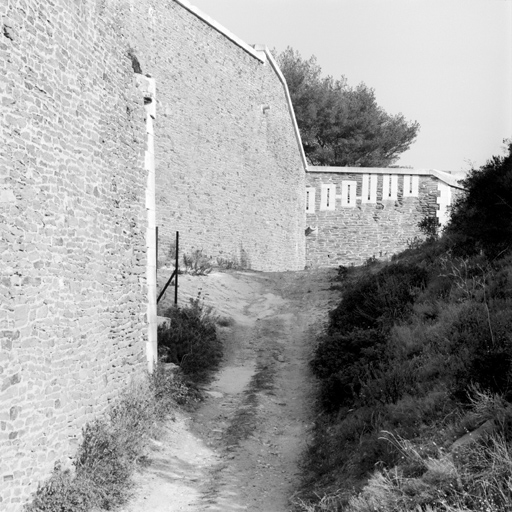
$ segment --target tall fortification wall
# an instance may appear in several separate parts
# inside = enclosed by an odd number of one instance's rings
[[[306,200],[307,224],[307,265],[311,267],[360,264],[373,257],[384,259],[407,248],[408,244],[417,237],[425,238],[417,224],[425,218],[436,218],[442,227],[448,220],[447,209],[461,189],[456,180],[449,174],[437,171],[425,171],[410,169],[322,167],[312,167],[307,171]]]
[[[283,85],[265,52],[240,44],[185,4],[171,0],[7,0],[0,3],[0,359],[0,510],[16,512],[58,461],[68,463],[85,423],[101,413],[131,379],[144,373],[148,332],[146,267],[149,263],[146,204],[147,186],[146,129],[143,93],[135,78],[130,54],[138,57],[142,70],[155,78],[157,103],[154,127],[158,223],[166,245],[178,229],[186,252],[196,248],[210,255],[236,260],[259,270],[303,269],[305,215],[303,205],[304,170]]]
[[[56,0],[8,0],[0,3],[0,332],[0,510],[17,511],[42,478],[48,476],[57,460],[65,462],[74,451],[83,425],[102,411],[134,375],[145,369],[144,342],[146,331],[145,262],[145,229],[146,225],[144,160],[145,134],[143,97],[134,82],[132,66],[126,55],[126,44],[116,27],[116,9],[101,6],[104,2]]]
[[[160,236],[159,254],[164,257],[176,231],[180,231],[180,245],[185,253],[200,248],[207,255],[237,261],[257,270],[288,270],[304,268],[305,256],[303,192],[305,184],[304,168],[283,84],[265,53],[252,49],[200,15],[185,2],[133,1],[126,15],[127,38],[140,62],[143,73],[149,73],[156,79],[157,111],[155,134],[157,221]]]

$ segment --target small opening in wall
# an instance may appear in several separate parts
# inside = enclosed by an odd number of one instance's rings
[[[134,73],[141,74],[142,74],[142,71],[140,63],[132,48],[128,48],[127,55],[130,59],[132,63],[132,66]]]
[[[308,191],[306,191],[306,211],[310,210],[309,209],[310,192]]]

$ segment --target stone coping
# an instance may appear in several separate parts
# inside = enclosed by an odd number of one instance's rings
[[[283,86],[288,107],[293,126],[295,136],[298,146],[300,155],[304,169],[307,170],[308,166],[307,160],[305,155],[299,130],[295,115],[294,110],[286,80],[272,54],[266,45],[253,45],[254,49],[265,54],[266,58],[270,63],[273,69]]]
[[[296,120],[289,92],[286,81],[278,65],[267,46],[263,45],[250,45],[246,43],[216,21],[196,7],[190,4],[189,0],[173,0],[177,3],[200,19],[211,27],[216,30],[242,49],[258,60],[263,63],[270,62],[274,71],[283,85],[296,139],[298,144],[300,156],[305,170],[307,170],[308,165],[303,148],[299,130]]]
[[[326,173],[349,174],[385,174],[408,175],[416,175],[433,176],[453,187],[463,189],[456,177],[446,172],[433,169],[418,169],[396,168],[361,167],[346,167],[324,166],[309,166],[306,172],[315,173]]]
[[[255,58],[262,62],[266,61],[265,55],[263,55],[254,49],[231,32],[219,23],[193,5],[187,0],[173,0],[177,3],[223,35],[245,51]]]

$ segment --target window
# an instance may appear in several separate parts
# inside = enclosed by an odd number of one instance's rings
[[[356,207],[356,199],[357,181],[342,181],[341,203],[342,207]]]
[[[320,210],[335,210],[336,192],[336,185],[332,184],[321,184],[321,193]]]
[[[315,211],[315,188],[313,187],[307,187],[306,190],[306,213],[314,213]]]
[[[378,176],[376,175],[363,174],[362,181],[362,203],[376,203],[377,199],[377,180]]]
[[[404,175],[404,179],[403,196],[406,197],[417,197],[419,188],[419,176],[409,175]]]
[[[390,200],[397,201],[398,181],[398,175],[383,175],[383,194],[382,201]]]

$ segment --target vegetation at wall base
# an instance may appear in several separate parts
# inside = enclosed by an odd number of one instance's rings
[[[508,145],[508,157],[494,158],[479,170],[472,171],[465,183],[467,192],[455,205],[450,226],[439,235],[436,225],[423,223],[425,242],[415,244],[389,262],[354,268],[339,267],[338,280],[342,295],[339,305],[329,314],[329,322],[316,347],[310,366],[319,381],[318,413],[312,442],[304,458],[304,485],[295,502],[299,511],[390,512],[494,512],[512,510],[512,235],[512,145]]]
[[[31,503],[25,506],[25,512],[87,512],[94,509],[112,510],[126,502],[130,496],[131,476],[137,464],[143,462],[149,438],[157,437],[162,421],[171,415],[177,404],[185,405],[198,400],[197,392],[187,386],[179,373],[171,373],[165,370],[163,365],[158,365],[157,370],[142,381],[129,387],[115,404],[109,408],[104,416],[86,425],[83,430],[82,441],[75,456],[72,469],[56,466],[49,480],[40,485]]]
[[[183,307],[174,306],[168,309],[164,315],[171,319],[169,324],[158,326],[158,337],[159,357],[163,362],[176,364],[186,376],[195,382],[205,381],[217,367],[223,357],[223,348],[222,343],[217,334],[216,325],[223,320],[216,317],[212,312],[212,308],[205,306],[199,295],[196,299],[190,299],[190,305]]]

